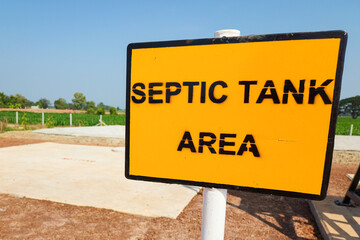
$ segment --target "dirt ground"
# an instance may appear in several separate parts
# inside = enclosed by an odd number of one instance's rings
[[[0,194],[0,239],[121,239],[200,239],[201,231],[202,191],[192,199],[192,200],[177,219],[144,217],[131,215],[109,210],[90,207],[81,207],[65,204]],[[225,239],[322,239],[309,208],[307,200],[230,190],[228,192],[226,219]],[[63,143],[109,146],[124,146],[123,142],[114,139],[79,137],[73,137],[37,134],[26,131],[20,132],[9,132],[0,134],[0,147],[35,143],[48,141]],[[352,151],[335,151],[334,156],[334,162],[332,166],[328,195],[343,196],[351,182],[345,175],[349,173],[355,173],[360,159],[360,152]]]
[[[0,133],[0,147],[15,145],[27,144],[43,142],[52,142],[72,144],[90,145],[101,146],[109,146],[113,147],[120,146],[124,146],[124,140],[120,139],[112,138],[86,137],[80,137],[60,135],[51,135],[39,133],[35,133],[31,131],[8,131],[10,132]],[[16,144],[17,141],[20,144]]]

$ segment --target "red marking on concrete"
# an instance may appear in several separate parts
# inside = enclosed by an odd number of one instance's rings
[[[97,161],[93,160],[79,159],[72,158],[68,158],[64,157],[63,160],[69,160],[83,162],[94,163]]]

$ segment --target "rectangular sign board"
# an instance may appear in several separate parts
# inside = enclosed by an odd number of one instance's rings
[[[330,31],[326,32],[292,33],[223,38],[154,42],[129,44],[127,55],[126,154],[126,177],[130,179],[244,190],[313,199],[323,199],[326,195],[331,165],[342,72],[347,38],[347,33],[342,31]]]

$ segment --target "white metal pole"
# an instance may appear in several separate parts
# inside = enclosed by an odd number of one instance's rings
[[[240,36],[240,31],[235,29],[223,29],[225,30],[220,30],[215,32],[214,35],[215,38],[228,37],[236,37]]]
[[[44,112],[42,112],[42,125],[44,125]]]
[[[72,126],[72,114],[70,112],[70,126]]]
[[[201,240],[217,240],[224,239],[225,223],[226,209],[227,189],[208,188],[204,188],[203,197],[202,223],[201,234]]]
[[[18,124],[18,111],[16,111],[16,124]]]
[[[217,240],[224,239],[225,226],[226,208],[227,193],[227,189],[205,188],[204,187],[203,198],[202,223],[201,234],[201,240]],[[233,29],[227,29],[225,30],[220,30],[214,33],[215,38],[228,37],[233,37],[240,36],[240,31]]]
[[[351,124],[350,131],[350,136],[352,136],[353,128],[353,124]]]

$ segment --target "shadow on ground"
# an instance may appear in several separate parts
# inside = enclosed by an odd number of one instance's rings
[[[310,239],[304,236],[309,236],[304,231],[313,231],[315,239],[322,239],[319,229],[313,229],[313,226],[316,226],[314,217],[311,213],[307,200],[279,196],[260,194],[256,193],[239,191],[229,189],[228,194],[237,197],[241,199],[240,204],[234,204],[228,200],[228,205],[241,210],[249,214],[258,220],[264,223],[269,227],[274,229],[291,239]],[[300,229],[299,226],[307,226]]]
[[[325,200],[320,202],[312,201],[310,206],[320,227],[320,230],[324,232],[324,234],[328,235],[330,239],[347,239],[352,240],[359,239],[360,231],[360,207],[358,206],[351,207],[343,206],[339,206],[335,204],[335,200],[340,200],[341,202],[344,196],[328,196]]]

